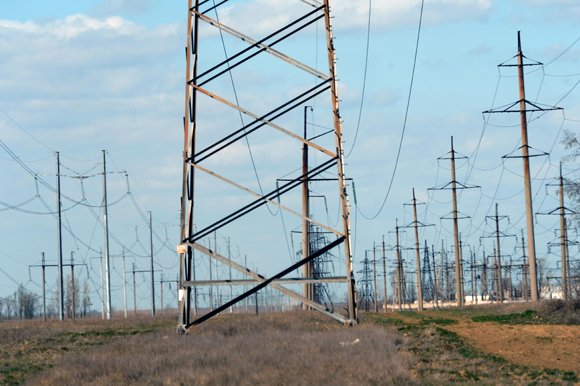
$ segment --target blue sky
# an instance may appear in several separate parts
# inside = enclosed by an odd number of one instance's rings
[[[123,200],[110,209],[111,230],[133,253],[126,261],[145,269],[149,235],[139,210],[153,211],[159,267],[167,277],[176,277],[176,255],[172,252],[177,240],[180,189],[186,1],[96,1],[4,2],[0,6],[0,125],[0,137],[18,157],[54,187],[55,181],[54,151],[60,151],[68,175],[62,189],[76,201],[85,196],[92,205],[100,204],[100,176],[83,179],[84,193],[73,171],[88,175],[98,174],[101,150],[108,149],[109,171],[127,171],[137,207],[130,198],[123,173],[109,177],[109,201]],[[381,214],[373,222],[363,219],[376,213],[384,197],[393,169],[404,116],[419,16],[419,1],[372,1],[370,49],[365,99],[358,138],[352,154],[347,158],[347,174],[356,180],[358,209],[353,212],[356,263],[373,244],[394,228],[395,217],[405,224],[410,222],[410,212],[404,208],[414,186],[420,199],[430,204],[420,212],[426,222],[438,225],[420,236],[437,245],[443,238],[449,247],[451,224],[438,219],[451,210],[447,191],[429,195],[426,189],[449,181],[448,165],[435,160],[449,150],[449,137],[454,135],[457,152],[473,156],[483,128],[482,111],[517,100],[517,81],[511,68],[498,71],[496,65],[516,55],[516,32],[521,29],[525,56],[547,64],[544,68],[527,74],[527,98],[551,105],[559,101],[565,112],[548,113],[530,124],[530,145],[551,154],[550,158],[533,160],[535,211],[547,211],[557,206],[553,191],[542,186],[555,176],[563,151],[558,142],[561,130],[577,131],[580,124],[579,64],[580,56],[580,6],[574,0],[427,0],[407,128],[393,189]],[[479,243],[479,237],[491,230],[484,220],[497,200],[503,214],[511,216],[506,231],[518,234],[524,223],[520,159],[502,163],[500,157],[518,147],[519,131],[517,117],[492,117],[485,129],[477,157],[460,165],[457,176],[483,188],[464,193],[458,208],[473,218],[461,225],[467,242],[479,255],[493,246]],[[38,214],[54,210],[54,193],[40,185],[40,197],[18,210],[1,210],[1,246],[0,297],[13,293],[17,281],[38,292],[39,272],[29,281],[28,264],[38,264],[42,250],[52,262],[56,253],[54,216]],[[334,1],[334,21],[346,146],[352,146],[361,101],[369,1]],[[238,229],[225,230],[241,256],[247,253],[250,264],[269,274],[292,261],[280,219],[264,211],[266,231],[252,228],[252,237]],[[303,4],[277,0],[249,0],[234,2],[220,14],[221,19],[255,38],[292,17]],[[98,283],[98,255],[103,232],[90,211],[82,205],[69,209],[67,217],[78,239],[64,233],[65,257],[73,250],[78,260],[87,262],[93,284]],[[277,100],[276,85],[293,86],[274,75],[280,64],[265,60],[252,69],[237,74],[241,101],[261,112],[270,100]],[[5,153],[1,153],[0,201],[15,205],[36,195],[35,181]],[[267,143],[267,138],[251,139],[258,172],[265,187],[272,186],[281,175],[270,164],[287,162],[293,155],[283,142]],[[324,64],[323,46],[310,43],[307,34],[282,48],[310,63]],[[545,255],[557,218],[538,217],[537,248],[553,267],[558,257]],[[223,164],[254,189],[258,189],[253,172],[235,163],[239,156],[247,160],[247,148],[237,147]],[[120,258],[114,257],[113,294],[117,308],[121,304],[122,270]],[[216,33],[206,32],[207,55],[218,42]],[[215,111],[207,110],[208,121],[228,122]],[[216,190],[220,197],[233,205],[237,202],[227,191]],[[245,20],[266,10],[261,23],[249,24]],[[122,244],[112,241],[112,255],[120,256]],[[279,251],[281,257],[273,260],[263,249]],[[505,252],[514,252],[515,241],[506,240]],[[259,72],[268,73],[267,82],[255,81]],[[286,217],[286,235],[296,224]],[[240,45],[233,40],[225,40],[231,51]],[[139,279],[142,290],[148,287],[146,276]],[[220,89],[228,96],[232,92],[225,83]],[[575,164],[566,164],[565,172],[576,170]],[[147,295],[138,301],[147,307]],[[57,280],[49,275],[49,286]]]

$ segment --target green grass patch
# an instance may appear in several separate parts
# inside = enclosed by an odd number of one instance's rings
[[[374,323],[394,326],[401,326],[405,323],[399,319],[390,317],[380,317],[375,319],[373,321]]]
[[[453,319],[444,318],[432,317],[425,317],[421,319],[420,324],[425,325],[433,324],[438,325],[443,325],[441,326],[457,324],[457,320]]]
[[[536,311],[532,310],[527,310],[521,313],[515,313],[494,315],[490,314],[479,315],[471,317],[472,322],[493,322],[503,324],[531,324],[544,323],[544,320],[540,317]]]
[[[22,379],[27,376],[38,372],[49,366],[42,367],[28,362],[24,362],[11,365],[7,363],[0,365],[0,384],[5,385],[18,385],[22,383]]]

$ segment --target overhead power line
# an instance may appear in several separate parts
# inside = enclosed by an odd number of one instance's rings
[[[384,208],[390,194],[394,181],[400,158],[404,138],[406,130],[414,81],[420,40],[424,8],[424,0],[422,0],[420,10],[419,22],[418,26],[413,63],[409,88],[402,130],[401,133],[395,162],[386,194],[376,214],[368,216],[363,213],[357,205],[357,209],[365,219],[372,220],[379,216]]]

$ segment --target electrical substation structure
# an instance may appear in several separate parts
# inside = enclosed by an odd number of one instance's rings
[[[357,320],[350,234],[350,209],[344,165],[342,121],[340,115],[330,0],[300,0],[294,7],[277,29],[267,30],[278,21],[264,22],[270,10],[247,10],[248,4],[240,1],[188,0],[188,20],[186,60],[183,172],[181,206],[181,242],[176,249],[180,258],[178,331],[183,332],[207,320],[268,286],[291,299],[297,306],[318,311],[345,324],[355,324]],[[274,217],[271,206],[277,215],[289,214],[303,224],[303,255],[289,267],[282,258],[286,252],[278,244],[268,245],[257,253],[267,252],[269,262],[277,262],[288,267],[268,277],[226,256],[207,246],[206,238],[226,226],[241,231],[246,242],[264,246]],[[244,285],[244,291],[202,315],[197,306],[192,310],[192,294],[198,286]],[[199,281],[195,277],[196,251],[243,275],[246,279]],[[334,187],[326,197],[335,200],[339,218],[335,226],[327,216],[318,215],[309,205],[309,182]],[[256,165],[259,154],[252,154],[250,140],[273,152],[296,148],[295,158],[268,164],[268,178],[259,179]],[[345,316],[321,303],[317,285],[331,282],[345,305]],[[306,121],[306,110],[314,105],[317,117],[324,120],[326,133],[309,137],[302,135],[302,107]],[[326,271],[317,273],[315,259],[331,253],[344,261],[343,275],[329,276]],[[324,46],[324,71],[317,60],[312,65],[302,49],[306,39],[317,39],[316,46]],[[306,161],[299,165],[300,149],[304,160],[308,160],[308,151],[315,153],[313,167]],[[326,237],[316,237],[316,247],[312,249],[313,226]],[[266,213],[271,211],[270,220],[256,221],[255,217]],[[242,161],[246,148],[252,162],[246,167]],[[305,266],[300,277],[285,276]],[[276,72],[276,76],[258,80],[267,71]],[[275,186],[276,176],[292,177]],[[255,177],[258,188],[250,189],[248,181]],[[217,186],[229,193],[226,201]],[[255,231],[257,226],[264,226],[266,231]],[[256,265],[262,261],[249,255]],[[230,18],[239,12],[244,17]],[[231,166],[232,153],[235,160],[235,167]],[[265,36],[253,39],[249,34]]]

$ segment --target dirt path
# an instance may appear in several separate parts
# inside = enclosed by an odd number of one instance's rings
[[[513,363],[539,368],[545,368],[569,371],[580,371],[580,326],[554,325],[508,325],[489,322],[478,323],[462,320],[458,324],[443,327],[446,329],[455,332],[472,345],[486,352],[503,357]]]

